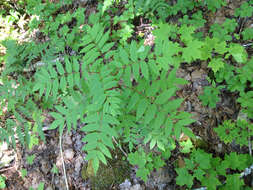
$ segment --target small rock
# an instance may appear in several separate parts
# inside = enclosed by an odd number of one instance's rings
[[[48,190],[53,190],[52,186],[50,185],[45,189]]]
[[[176,77],[179,78],[184,78],[184,79],[189,81],[191,78],[189,73],[184,69],[179,68],[176,73]]]
[[[131,183],[127,178],[124,182],[119,185],[120,189],[121,190],[130,190],[131,186]]]
[[[8,144],[6,142],[2,142],[0,148],[1,151],[5,151],[8,150]]]
[[[11,155],[3,153],[1,156],[0,161],[0,168],[5,167],[11,166],[10,165],[13,160],[15,160],[15,155],[13,155],[9,154]]]
[[[202,79],[203,77],[201,76],[206,75],[206,72],[204,70],[200,69],[201,70],[195,70],[191,73],[191,77],[194,82],[196,79]]]
[[[199,81],[197,80],[198,81],[194,81],[193,84],[192,88],[194,92],[195,90],[200,91],[202,88],[202,86],[201,86]]]
[[[64,152],[64,158],[70,160],[72,160],[74,156],[74,151],[71,149],[66,149]]]
[[[163,190],[166,186],[168,182],[169,183],[172,179],[169,174],[168,168],[164,167],[156,171],[151,173],[151,177],[148,180],[146,184],[147,186],[152,188],[155,189]]]
[[[84,144],[83,144],[82,140],[82,136],[80,134],[76,134],[74,137],[74,143],[75,141],[74,146],[74,147],[76,151],[81,151]]]
[[[176,72],[176,77],[181,78],[183,78],[188,74],[184,69],[178,68]]]
[[[191,77],[190,74],[187,74],[184,78],[185,80],[190,81]]]
[[[75,160],[75,176],[78,177],[81,170],[81,166],[83,162],[83,158],[79,155]]]
[[[217,147],[217,152],[221,153],[223,149],[222,144],[220,142]]]
[[[65,135],[64,139],[64,143],[68,145],[71,145],[72,144],[72,140],[70,135]]]
[[[219,24],[223,24],[224,23],[226,19],[224,13],[223,14],[222,10],[218,10],[216,13],[215,19],[215,23]]]
[[[238,115],[237,120],[246,120],[247,122],[248,118],[248,117],[246,113],[242,113],[244,112],[241,110],[240,110]]]
[[[140,184],[137,184],[133,186],[129,189],[132,190],[143,190],[143,189]]]

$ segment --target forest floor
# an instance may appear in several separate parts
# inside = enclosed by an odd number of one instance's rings
[[[83,144],[82,139],[85,134],[80,129],[80,123],[76,130],[70,133],[64,132],[62,138],[62,142],[60,147],[60,138],[57,130],[47,130],[47,126],[49,126],[51,117],[44,123],[45,129],[46,143],[40,142],[31,149],[25,149],[18,145],[16,152],[9,148],[4,142],[0,148],[0,161],[9,163],[0,169],[0,174],[6,177],[6,186],[5,190],[23,190],[33,187],[34,189],[38,188],[40,183],[44,181],[46,190],[62,190],[66,189],[65,179],[68,181],[69,189],[78,189],[82,190],[95,189],[104,189],[109,186],[110,189],[131,190],[142,190],[165,189],[172,190],[176,189],[175,181],[176,175],[173,164],[177,161],[179,165],[182,160],[182,155],[175,151],[172,155],[166,166],[159,170],[151,173],[147,182],[145,183],[135,176],[136,168],[129,166],[126,161],[122,161],[123,152],[114,152],[114,160],[110,162],[109,166],[100,168],[98,175],[96,179],[89,179],[86,174],[87,168],[87,163],[84,159],[86,154],[82,151]],[[241,153],[249,151],[234,144],[226,145],[222,143],[213,131],[213,127],[215,127],[223,121],[228,119],[232,119],[236,120],[241,109],[236,102],[236,95],[224,90],[220,93],[221,100],[214,109],[203,106],[198,97],[203,93],[204,86],[210,85],[207,79],[209,69],[206,65],[194,63],[192,64],[182,64],[176,76],[186,79],[189,83],[181,87],[176,96],[185,99],[180,109],[192,113],[196,122],[191,126],[193,133],[199,137],[202,147],[215,154],[222,154],[226,152],[235,151]],[[232,1],[227,5],[232,8],[228,10],[222,9],[212,15],[205,15],[209,23],[221,23],[225,18],[230,16],[238,5],[238,1]],[[244,24],[249,26],[253,24],[250,19]],[[180,140],[186,141],[188,137],[183,135]],[[66,178],[62,166],[64,159]],[[208,22],[203,30],[209,30]],[[96,8],[89,4],[91,10]],[[252,53],[251,48],[247,51]],[[139,26],[135,26],[136,30]]]

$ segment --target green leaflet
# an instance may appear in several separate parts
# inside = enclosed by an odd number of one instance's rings
[[[65,59],[66,69],[67,73],[71,74],[72,72],[72,63],[66,56],[65,58],[64,61]]]
[[[144,123],[147,124],[152,120],[154,119],[155,115],[157,112],[157,108],[155,104],[152,104],[148,109],[145,115],[144,119]]]
[[[105,44],[103,48],[101,48],[102,53],[105,53],[109,51],[114,45],[114,43],[112,42],[110,43]]]
[[[177,110],[175,109],[178,109],[183,101],[185,100],[181,98],[179,98],[177,99],[168,101],[164,106],[164,111],[167,110],[165,111],[172,112]]]
[[[142,61],[141,63],[140,61],[140,66],[142,74],[146,80],[149,80],[149,71],[147,63],[146,63]]]
[[[138,101],[139,99],[140,98],[138,93],[135,93],[131,98],[129,101],[127,108],[128,111],[131,111],[134,107]]]
[[[60,85],[59,85],[61,90],[64,92],[65,91],[67,87],[67,83],[65,75],[64,77],[63,75],[60,79]]]
[[[149,105],[148,101],[146,99],[142,99],[138,104],[136,112],[136,119],[137,121],[142,117],[146,110]]]
[[[171,95],[172,97],[176,91],[176,88],[172,88],[167,90],[166,91],[161,93],[156,99],[155,103],[158,104],[163,104],[167,102],[170,97],[171,99]]]
[[[138,63],[133,63],[132,67],[132,71],[134,79],[135,79],[137,82],[139,78],[140,66]]]
[[[166,117],[166,113],[162,112],[158,112],[156,115],[156,117],[153,124],[153,128],[156,129],[160,129],[161,126],[164,122]]]
[[[135,41],[131,41],[130,50],[130,57],[132,61],[136,63],[137,61],[138,63],[138,58],[137,45]]]
[[[73,74],[69,74],[67,77],[67,82],[70,89],[73,89],[74,85],[74,79]]]

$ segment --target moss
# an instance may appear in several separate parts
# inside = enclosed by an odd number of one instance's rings
[[[89,164],[84,165],[81,172],[82,176],[83,179],[86,180],[90,179],[92,190],[98,190],[111,189],[112,185],[117,185],[121,183],[127,178],[129,178],[130,174],[130,167],[127,161],[123,161],[121,157],[118,157],[118,159],[108,160],[108,164],[106,165],[100,163],[100,166],[96,176],[92,175],[88,166]]]

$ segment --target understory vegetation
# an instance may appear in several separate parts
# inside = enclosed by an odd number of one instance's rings
[[[6,0],[1,2],[0,23],[1,40],[0,53],[1,70],[0,85],[0,115],[1,119],[0,134],[0,142],[6,142],[16,150],[16,142],[29,149],[41,141],[45,142],[44,121],[48,117],[50,121],[50,130],[59,130],[60,137],[66,129],[69,132],[75,130],[80,123],[86,135],[82,140],[86,143],[82,150],[87,153],[86,159],[95,176],[101,164],[107,164],[112,157],[114,149],[124,150],[126,160],[133,166],[138,166],[136,175],[146,182],[150,173],[173,161],[176,174],[175,182],[178,189],[189,189],[203,187],[210,189],[252,189],[242,173],[253,164],[252,152],[253,120],[253,66],[252,49],[253,26],[245,24],[248,19],[252,19],[253,9],[253,0],[241,1],[233,11],[234,15],[221,21],[212,20],[219,11],[229,9],[227,0],[135,0],[109,0],[87,1],[63,0],[54,1],[34,0],[19,0],[14,2]],[[198,144],[209,143],[200,141],[194,129],[197,121],[190,112],[182,108],[186,100],[179,95],[183,87],[190,83],[184,78],[177,75],[180,68],[199,64],[207,73],[208,85],[204,86],[202,94],[198,97],[201,104],[210,110],[215,110],[222,99],[221,93],[234,97],[237,110],[233,110],[237,116],[218,121],[214,126],[209,126],[218,141],[224,146],[237,145],[241,151],[224,150],[220,152]],[[0,188],[4,188],[4,177],[0,177]]]

